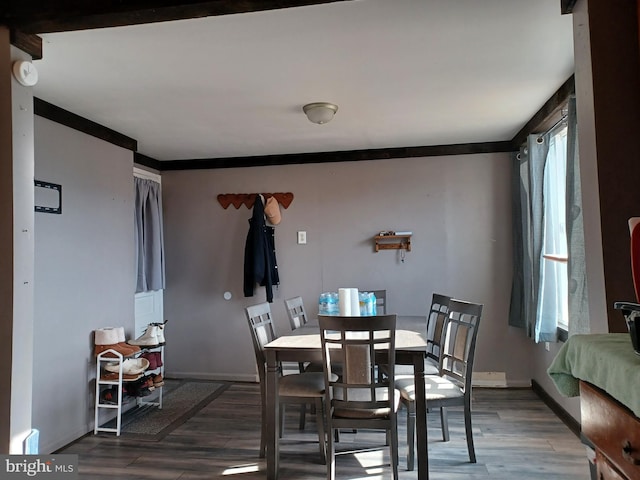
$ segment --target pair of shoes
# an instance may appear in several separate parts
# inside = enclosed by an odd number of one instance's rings
[[[118,403],[118,392],[116,387],[112,387],[102,390],[100,393],[100,404],[114,405]]]
[[[113,350],[125,357],[134,355],[140,351],[140,348],[136,346],[127,344],[125,341],[124,327],[106,327],[94,330],[94,352],[96,356],[108,350]],[[104,357],[111,357],[115,358],[118,356],[112,352],[104,353]]]
[[[165,339],[164,330],[165,326],[168,321],[168,320],[163,321],[165,322],[159,323],[152,323],[149,325],[157,327],[157,334],[158,344],[163,347],[166,343]]]
[[[141,397],[150,395],[155,389],[153,381],[149,376],[143,376],[135,381],[129,382],[123,385],[124,391],[132,397]]]
[[[117,387],[111,387],[101,391],[100,395],[100,399],[99,403],[109,405],[117,405],[118,401],[118,391]],[[123,390],[122,401],[122,405],[127,403],[132,399],[128,395],[127,396]]]
[[[138,357],[140,358],[127,359],[122,362],[122,370],[123,374],[130,375],[139,375],[146,371],[149,367],[150,363],[146,358]],[[120,370],[120,362],[113,362],[105,365],[104,368],[106,371],[118,374]]]
[[[149,362],[149,370],[154,370],[161,367],[163,365],[161,352],[145,352],[141,354],[141,358],[146,358]]]
[[[148,325],[143,335],[134,340],[129,340],[127,344],[147,348],[153,348],[165,345],[164,327],[167,321],[160,323],[152,323]]]
[[[103,372],[100,377],[100,381],[112,381],[116,382],[119,381],[119,374],[114,372]],[[142,377],[142,374],[124,374],[123,372],[122,379],[123,382],[129,382],[137,380]]]
[[[144,378],[144,382],[142,383],[141,388],[147,388],[151,391],[153,391],[155,388],[154,382],[152,377],[150,376],[145,376]]]
[[[157,374],[153,375],[151,375],[151,378],[153,382],[153,386],[157,388],[158,387],[160,387],[164,385],[164,380],[162,376],[163,375]]]

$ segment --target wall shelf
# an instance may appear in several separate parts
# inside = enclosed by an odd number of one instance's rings
[[[374,240],[375,251],[377,252],[381,250],[393,250],[391,249],[399,250],[403,249],[407,251],[411,251],[411,237],[410,233],[405,235],[375,235]]]

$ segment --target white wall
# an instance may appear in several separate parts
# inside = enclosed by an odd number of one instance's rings
[[[33,94],[31,89],[20,85],[10,73],[11,62],[17,60],[31,60],[28,55],[9,44],[9,31],[0,27],[0,65],[7,66],[0,75],[0,186],[2,193],[0,216],[0,249],[2,257],[0,261],[0,306],[0,449],[1,453],[22,454],[24,440],[31,431],[31,421],[33,325],[33,277],[34,273],[33,254],[34,249],[33,230],[34,219],[33,196],[33,171],[34,165],[33,142],[33,116],[32,112]]]
[[[240,380],[255,379],[256,366],[243,307],[265,301],[264,288],[258,288],[256,296],[245,299],[242,292],[244,248],[251,211],[245,207],[222,209],[215,197],[222,193],[293,192],[295,197],[290,207],[282,212],[282,223],[276,227],[276,246],[281,282],[272,306],[279,331],[289,330],[283,299],[301,294],[311,315],[316,315],[318,294],[348,285],[364,289],[387,289],[390,309],[400,314],[425,315],[433,291],[485,304],[484,317],[479,336],[475,371],[505,371],[509,385],[529,385],[532,344],[521,331],[507,326],[512,274],[510,163],[508,154],[482,154],[472,155],[270,167],[163,172],[163,197],[167,267],[167,288],[165,294],[165,315],[169,320],[167,327],[166,367],[169,375]],[[412,250],[401,263],[397,251],[374,252],[372,237],[381,230],[412,230]],[[296,231],[307,231],[307,245],[296,245]],[[223,300],[223,293],[228,290],[234,295],[230,301]]]
[[[133,156],[131,152],[37,116],[35,120],[35,179],[62,184],[62,215],[35,213],[35,307],[34,338],[33,427],[40,429],[41,452],[49,452],[70,442],[93,428],[95,361],[93,353],[93,329],[109,326],[124,326],[130,336],[133,332],[133,301],[135,286],[133,232],[134,193],[133,186]]]

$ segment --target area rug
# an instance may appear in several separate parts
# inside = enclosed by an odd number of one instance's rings
[[[145,405],[133,408],[123,413],[121,427],[121,434],[129,437],[134,436],[150,440],[160,440],[176,428],[181,425],[225,391],[230,384],[220,382],[177,380],[171,380],[167,379],[163,388],[163,404],[161,409],[153,405]],[[155,401],[156,396],[150,396],[149,401]]]

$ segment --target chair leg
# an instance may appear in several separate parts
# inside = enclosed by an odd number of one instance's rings
[[[397,417],[398,416],[394,415],[391,422],[391,428],[389,432],[391,439],[390,454],[393,477],[394,480],[398,480],[398,440],[397,421]]]
[[[280,404],[280,415],[279,434],[279,438],[283,438],[283,434],[285,419],[285,409],[284,404]]]
[[[416,419],[415,402],[410,402],[406,404],[407,410],[407,444],[408,448],[407,459],[407,471],[414,471],[415,461],[415,431]]]
[[[305,429],[306,409],[306,404],[301,404],[300,407],[299,429],[301,431]]]
[[[261,428],[261,436],[260,445],[259,458],[265,458],[266,454],[266,424],[264,421],[260,423],[262,424]]]
[[[326,456],[326,438],[324,420],[324,416],[323,399],[319,397],[315,401],[316,421],[318,433],[321,460],[324,464],[327,461]]]
[[[440,407],[441,425],[442,431],[443,441],[446,442],[450,440],[448,425],[448,418],[447,409],[444,407]]]
[[[464,409],[464,413],[465,429],[468,451],[470,460],[470,463],[476,463],[476,459],[473,438],[471,418],[471,408],[469,404],[465,403]]]
[[[259,458],[265,458],[266,456],[266,409],[265,394],[262,382],[260,386],[261,396],[261,438],[260,443]]]
[[[334,435],[333,428],[329,420],[327,423],[327,450],[326,454],[327,456],[326,460],[327,470],[327,480],[335,480],[335,450]]]

